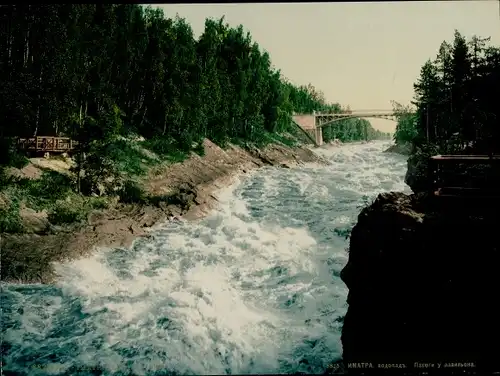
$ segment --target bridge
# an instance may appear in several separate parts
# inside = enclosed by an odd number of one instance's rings
[[[328,126],[338,121],[354,118],[377,118],[397,121],[396,116],[393,110],[351,110],[351,111],[340,113],[318,113],[314,112],[313,114],[293,114],[292,118],[293,122],[303,131],[307,134],[308,138],[317,146],[321,146],[323,143],[323,135],[322,131],[323,127]]]

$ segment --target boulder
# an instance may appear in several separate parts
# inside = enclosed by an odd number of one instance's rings
[[[32,233],[39,234],[44,233],[50,228],[50,224],[47,218],[47,213],[44,211],[38,212],[30,208],[22,207],[19,212],[21,222],[26,233]]]
[[[405,175],[405,182],[415,193],[427,191],[433,186],[432,176],[430,174],[429,163],[431,157],[440,153],[435,146],[427,146],[424,148],[415,148],[408,158],[407,163],[407,171]]]
[[[196,201],[197,195],[196,188],[192,184],[184,183],[179,186],[177,193],[173,195],[171,199],[171,203],[180,207],[183,212],[189,210],[190,207],[195,204],[195,199]]]
[[[411,154],[412,150],[412,145],[408,143],[403,143],[405,144],[396,144],[392,145],[387,149],[383,152],[388,153],[394,153],[403,155],[407,156]]]
[[[500,274],[497,270],[500,262],[496,209],[488,212],[474,204],[452,203],[447,210],[440,199],[423,193],[410,195],[394,192],[379,195],[372,205],[362,210],[350,238],[349,259],[340,276],[349,288],[348,307],[342,331],[343,359],[345,363],[360,362],[386,363],[441,362],[471,362],[486,367],[495,364],[500,345],[495,339],[500,337],[500,312],[496,300],[500,283]],[[499,207],[499,203],[489,205]]]

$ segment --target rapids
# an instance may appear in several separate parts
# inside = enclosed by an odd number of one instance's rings
[[[3,284],[1,293],[3,370],[5,374],[30,375],[118,375],[312,373],[321,373],[342,355],[340,335],[346,308],[347,289],[338,276],[347,260],[348,236],[361,208],[382,191],[409,191],[403,180],[406,167],[405,157],[381,151],[390,146],[387,141],[317,149],[317,153],[328,159],[332,165],[291,168],[264,168],[240,177],[234,184],[218,194],[220,207],[204,219],[195,222],[163,223],[152,228],[153,238],[137,240],[131,249],[105,249],[88,258],[56,266],[61,278],[56,286]]]

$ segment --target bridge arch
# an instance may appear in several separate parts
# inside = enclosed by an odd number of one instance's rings
[[[333,123],[343,120],[355,118],[373,118],[384,119],[393,121],[397,121],[396,113],[392,110],[357,110],[346,113],[323,113],[303,114],[293,114],[292,119],[293,124],[299,127],[316,146],[321,146],[323,143],[323,138],[322,131],[323,127],[331,125]]]

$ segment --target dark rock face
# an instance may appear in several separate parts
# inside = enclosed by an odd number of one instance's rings
[[[408,143],[404,144],[395,144],[391,146],[383,152],[390,153],[395,153],[407,156],[411,154],[413,148],[411,144]]]
[[[182,210],[188,210],[191,206],[195,204],[197,196],[196,188],[192,184],[186,183],[180,185],[177,195],[175,195],[175,199]]]
[[[407,171],[405,177],[405,182],[415,193],[429,190],[432,185],[432,176],[430,176],[429,159],[431,156],[439,154],[436,148],[428,147],[425,149],[415,148],[408,158],[407,163]]]
[[[349,289],[348,301],[349,307],[344,322],[342,337],[344,362],[455,362],[475,361],[478,366],[488,367],[498,363],[500,348],[500,306],[497,301],[500,294],[500,263],[498,231],[495,210],[489,202],[482,208],[474,203],[454,202],[447,204],[425,194],[407,195],[400,193],[380,194],[375,202],[361,212],[351,235],[349,261],[340,275]]]

